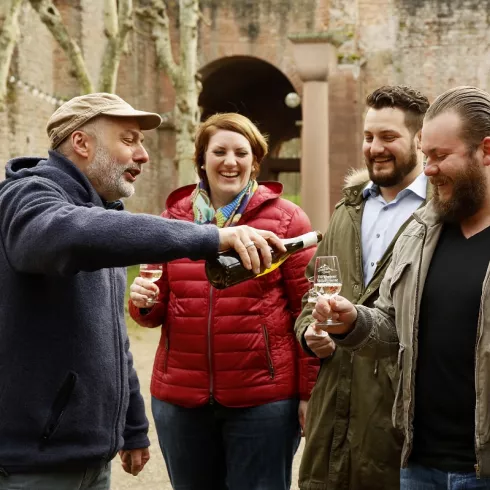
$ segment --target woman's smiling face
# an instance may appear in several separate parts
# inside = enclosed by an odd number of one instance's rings
[[[205,154],[205,162],[204,166],[210,190],[212,205],[217,209],[231,202],[247,185],[250,180],[254,158],[250,143],[246,137],[239,133],[226,130],[218,130],[210,139]]]

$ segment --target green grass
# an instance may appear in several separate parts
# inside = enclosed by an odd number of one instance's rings
[[[134,265],[136,266],[131,266],[127,268],[127,284],[125,296],[125,314],[126,322],[128,330],[132,333],[137,333],[138,329],[142,328],[131,318],[128,311],[129,289],[130,285],[133,283],[134,279],[139,273],[139,265]]]
[[[298,206],[302,206],[301,205],[300,195],[298,194],[294,195],[290,194],[292,195],[285,194],[285,195],[280,196],[298,205]]]

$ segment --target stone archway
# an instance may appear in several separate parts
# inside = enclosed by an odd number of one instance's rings
[[[257,124],[262,133],[268,134],[269,144],[269,155],[262,164],[259,180],[277,180],[278,174],[282,171],[299,172],[299,158],[278,159],[278,153],[282,143],[289,140],[300,136],[300,128],[297,122],[301,120],[301,105],[295,108],[288,107],[285,103],[285,98],[288,93],[296,91],[286,76],[272,64],[254,57],[244,56],[232,56],[213,61],[200,70],[203,86],[199,101],[202,111],[202,119],[217,112],[238,112],[248,117]]]

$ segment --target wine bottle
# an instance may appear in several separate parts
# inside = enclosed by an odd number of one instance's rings
[[[246,269],[243,265],[237,252],[233,249],[228,250],[218,253],[216,257],[206,261],[205,269],[206,275],[211,285],[218,289],[223,289],[237,284],[249,279],[262,276],[271,272],[278,268],[281,264],[293,254],[303,249],[317,244],[322,238],[322,234],[318,231],[313,231],[297,237],[281,240],[286,248],[286,252],[279,252],[271,249],[272,261],[271,266],[267,269],[262,263],[260,272],[256,274],[251,270]]]

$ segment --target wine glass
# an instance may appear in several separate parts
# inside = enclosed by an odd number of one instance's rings
[[[312,304],[313,305],[317,302],[318,298],[318,294],[314,286],[314,276],[312,276],[307,278],[311,285],[311,287],[308,291],[308,297],[307,302]],[[322,330],[314,329],[315,334],[320,337],[324,337],[328,336],[328,333]]]
[[[311,276],[306,279],[308,280],[310,284],[310,288],[308,291],[308,295],[307,302],[313,304],[313,305],[317,302],[318,296],[318,295],[315,288],[314,287],[314,276]]]
[[[341,274],[338,257],[334,256],[318,256],[315,261],[314,278],[314,294],[309,295],[308,302],[317,303],[318,297],[322,296],[328,299],[335,297],[340,293],[342,286]],[[331,326],[342,325],[342,323],[328,318],[326,322],[317,322],[317,325],[322,326]]]
[[[163,264],[140,264],[140,276],[151,281],[151,282],[155,282],[161,278],[163,271]],[[155,299],[148,299],[146,303],[151,304],[158,303],[159,301]]]

